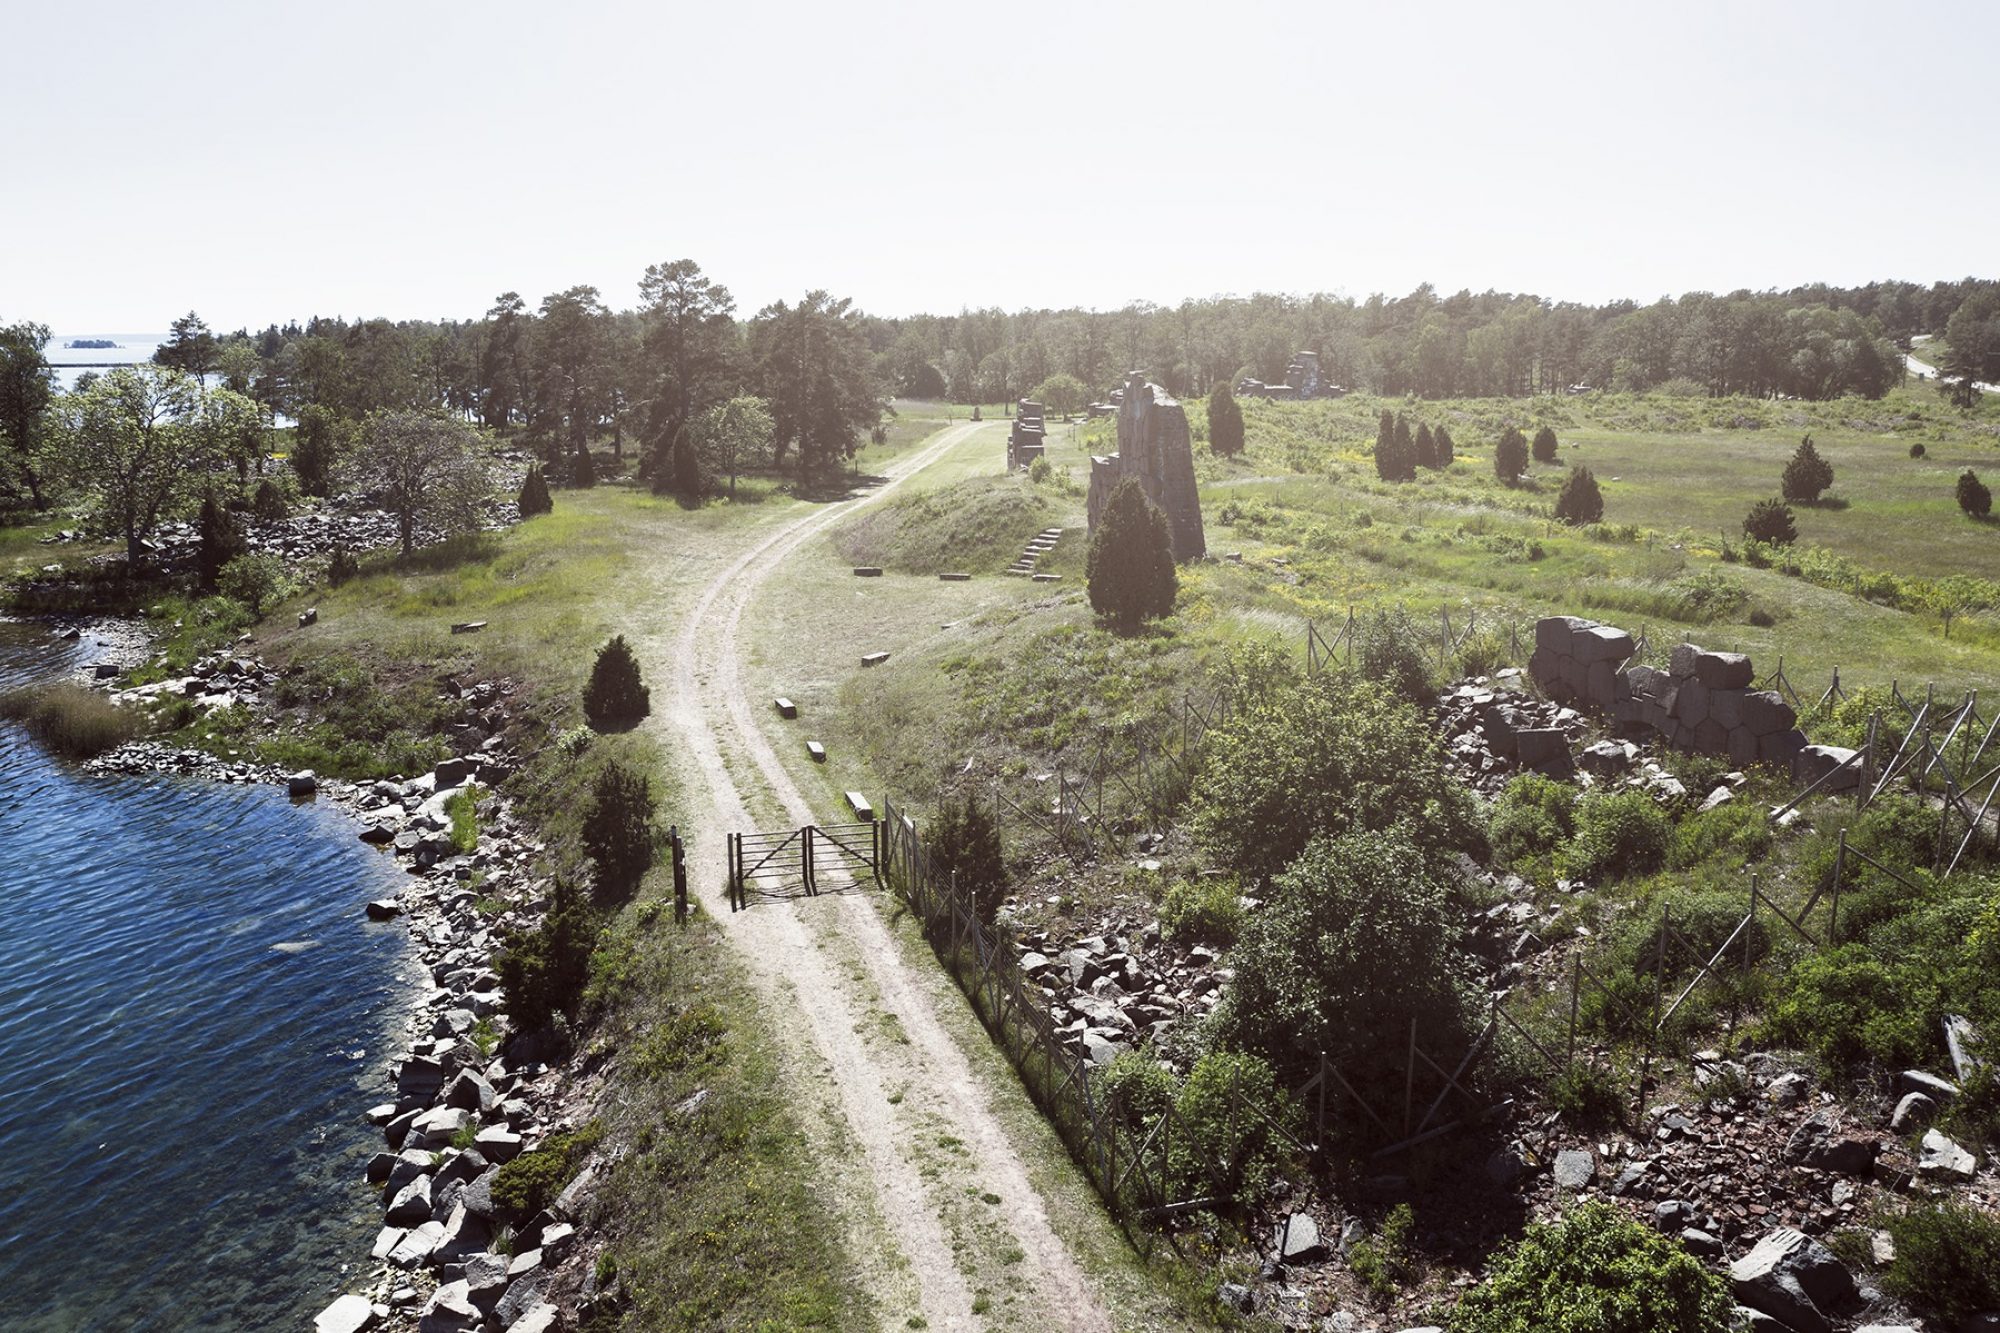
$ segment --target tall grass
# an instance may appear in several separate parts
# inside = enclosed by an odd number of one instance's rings
[[[68,682],[19,688],[0,695],[0,718],[20,722],[34,739],[55,753],[73,758],[92,758],[135,738],[140,728],[140,717],[92,690]]]

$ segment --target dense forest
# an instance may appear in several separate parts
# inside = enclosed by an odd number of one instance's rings
[[[1880,396],[1903,379],[1901,353],[1915,336],[1938,335],[1947,391],[1968,402],[1973,382],[2000,379],[2000,281],[1968,279],[1925,287],[1906,282],[1681,297],[1593,306],[1497,292],[1440,296],[1428,284],[1401,298],[1260,295],[1189,300],[1171,308],[1137,302],[1118,311],[985,309],[901,318],[872,317],[821,291],[742,316],[728,290],[683,259],[646,269],[632,309],[615,310],[592,285],[551,293],[534,306],[510,291],[479,317],[431,322],[322,318],[217,335],[193,312],[179,320],[157,359],[296,419],[309,437],[389,408],[440,407],[492,428],[514,427],[553,464],[598,437],[661,461],[697,416],[745,393],[765,401],[773,421],[773,460],[810,469],[836,463],[879,422],[886,395],[991,403],[1012,401],[1056,376],[1072,376],[1088,394],[1103,393],[1135,366],[1184,396],[1245,374],[1276,382],[1296,349],[1316,351],[1326,380],[1347,389],[1419,397],[1516,396],[1589,389],[1799,397]],[[46,403],[45,326],[18,323],[4,330],[0,459],[26,456],[33,418]],[[0,488],[26,492],[17,467]]]

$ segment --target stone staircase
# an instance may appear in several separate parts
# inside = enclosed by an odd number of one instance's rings
[[[1063,534],[1064,528],[1056,527],[1044,530],[1028,542],[1021,556],[1005,571],[1008,575],[1033,578],[1037,581],[1052,581],[1058,576],[1037,573],[1037,565],[1040,558],[1054,548]]]

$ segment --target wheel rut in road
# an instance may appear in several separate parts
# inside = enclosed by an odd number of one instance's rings
[[[1040,1194],[981,1086],[869,894],[836,894],[728,911],[723,833],[754,828],[753,812],[797,826],[821,821],[764,737],[742,685],[741,624],[760,587],[798,548],[854,509],[875,503],[959,445],[977,426],[960,424],[887,470],[888,481],[867,494],[779,522],[711,577],[678,630],[642,646],[648,657],[672,662],[670,702],[656,721],[681,748],[698,835],[691,840],[690,879],[709,913],[723,923],[787,1050],[797,1093],[816,1097],[831,1140],[822,1149],[851,1160],[826,1163],[834,1176],[866,1197],[840,1200],[851,1238],[872,1236],[896,1253],[858,1258],[883,1327],[903,1327],[913,1301],[930,1327],[967,1331],[1002,1323],[1109,1333],[1113,1325],[1090,1281],[1051,1224]],[[972,1253],[982,1246],[1005,1255],[998,1270]]]

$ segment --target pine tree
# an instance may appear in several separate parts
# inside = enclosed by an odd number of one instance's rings
[[[1558,440],[1552,428],[1544,424],[1537,431],[1532,440],[1532,456],[1536,461],[1544,463],[1554,463],[1558,456]]]
[[[1441,425],[1433,433],[1434,454],[1436,459],[1435,466],[1441,470],[1449,467],[1454,460],[1455,447],[1447,428]]]
[[[1172,612],[1179,584],[1167,519],[1145,494],[1136,478],[1127,477],[1114,488],[1088,547],[1086,566],[1087,593],[1093,610],[1127,633],[1146,619],[1164,617]]]
[[[656,839],[652,821],[654,801],[648,778],[613,761],[597,774],[580,829],[581,842],[597,869],[597,883],[607,898],[622,899],[635,889],[654,861]]]
[[[587,720],[598,729],[638,721],[650,712],[649,690],[642,684],[639,663],[621,634],[611,639],[599,649],[589,681],[583,693],[583,705]]]
[[[1816,502],[1833,481],[1833,469],[1817,451],[1809,434],[1802,441],[1784,469],[1781,481],[1781,488],[1784,499],[1789,502],[1811,504]]]
[[[997,825],[991,813],[969,792],[961,801],[943,800],[927,841],[932,867],[943,885],[955,888],[960,897],[970,899],[981,921],[991,925],[1004,894],[1006,883],[1004,860]]]
[[[1504,429],[1495,446],[1495,470],[1498,477],[1509,484],[1517,483],[1526,470],[1528,463],[1528,442],[1520,430],[1510,425]]]
[[[517,502],[521,518],[525,519],[553,512],[553,502],[542,467],[538,463],[531,466],[524,480]]]
[[[1957,478],[1956,489],[1957,502],[1962,511],[1975,518],[1985,518],[1991,513],[1992,501],[1990,489],[1980,480],[1972,469],[1968,469]]]
[[[1420,423],[1414,437],[1414,462],[1419,467],[1435,469],[1439,466],[1436,455],[1435,440],[1429,425]]]
[[[1595,523],[1601,521],[1603,514],[1603,503],[1601,491],[1589,468],[1579,466],[1571,469],[1562,486],[1555,505],[1554,515],[1558,520],[1573,526]]]
[[[1207,406],[1210,448],[1214,452],[1229,458],[1241,453],[1245,442],[1245,428],[1241,406],[1234,397],[1232,386],[1226,380],[1217,383],[1211,391]]]
[[[1743,523],[1743,532],[1748,539],[1775,545],[1786,545],[1796,540],[1797,533],[1793,512],[1787,504],[1775,498],[1756,502]]]
[[[222,570],[229,562],[247,551],[247,542],[234,517],[211,489],[205,492],[197,522],[198,543],[197,572],[202,589],[209,591],[215,590]]]

